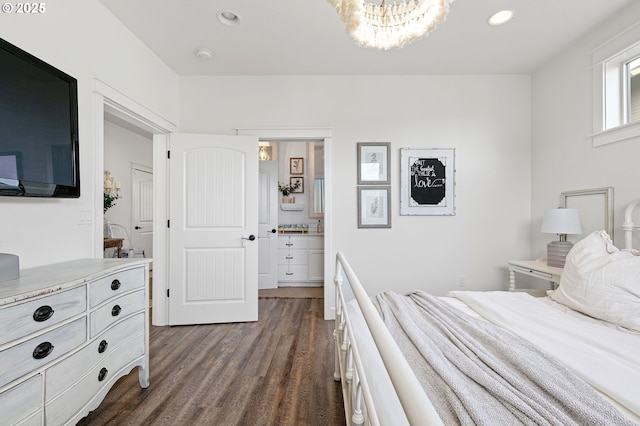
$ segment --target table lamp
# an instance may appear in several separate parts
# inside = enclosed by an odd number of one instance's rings
[[[560,208],[548,210],[545,214],[540,232],[556,234],[559,236],[559,240],[548,243],[547,248],[547,266],[564,268],[566,256],[573,245],[571,242],[566,240],[567,234],[581,234],[581,228],[580,219],[577,209]]]

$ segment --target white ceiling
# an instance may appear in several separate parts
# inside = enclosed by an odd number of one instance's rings
[[[362,48],[353,43],[337,13],[326,0],[100,0],[115,16],[179,75],[371,75],[436,74],[529,74],[576,40],[584,35],[634,0],[455,0],[446,21],[430,36],[399,49],[388,51]],[[500,27],[490,27],[486,20],[495,12],[507,8],[515,12],[514,20]],[[240,16],[241,24],[235,27],[224,26],[216,20],[218,10],[232,10]],[[213,59],[207,62],[196,59],[194,52],[200,47],[212,51]]]

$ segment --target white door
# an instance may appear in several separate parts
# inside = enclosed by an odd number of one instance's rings
[[[149,170],[144,170],[138,166],[133,166],[132,169],[132,239],[132,248],[136,249],[135,257],[144,254],[144,257],[153,258],[152,248],[153,238],[153,173]]]
[[[258,265],[258,285],[259,289],[277,288],[278,242],[278,236],[277,232],[278,224],[278,191],[277,187],[278,169],[278,161],[259,161],[258,212],[258,242],[259,252],[258,256],[259,260]]]
[[[258,317],[257,267],[258,263],[257,220],[258,148],[257,137],[247,137],[182,134],[171,134],[170,138],[169,185],[169,325],[186,324],[257,321]]]

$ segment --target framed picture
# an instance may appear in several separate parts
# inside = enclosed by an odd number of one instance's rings
[[[455,215],[454,196],[455,183],[454,179],[455,171],[455,149],[401,149],[401,174],[400,215]]]
[[[304,159],[302,158],[290,158],[290,174],[295,175],[303,175],[304,173]]]
[[[358,228],[391,228],[390,201],[390,186],[363,186],[358,188]]]
[[[358,172],[358,185],[372,184],[373,185],[390,184],[390,142],[361,142],[357,144]]]
[[[291,193],[304,193],[304,178],[302,177],[290,177],[290,186],[292,189]],[[296,185],[297,184],[299,185],[294,189],[293,189]]]

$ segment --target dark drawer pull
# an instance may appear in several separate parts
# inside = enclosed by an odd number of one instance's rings
[[[46,357],[53,351],[54,347],[50,342],[44,342],[42,343],[41,343],[34,349],[33,354],[33,358],[36,359],[42,359]]]
[[[294,258],[291,256],[287,256],[284,258],[289,260]]]
[[[102,340],[99,344],[98,349],[98,353],[104,353],[106,350],[108,346],[108,342],[106,340]]]
[[[38,322],[43,322],[47,320],[53,316],[54,312],[54,310],[50,307],[52,306],[44,305],[35,310],[33,314],[33,319]]]
[[[112,309],[111,313],[113,317],[115,317],[119,315],[121,313],[122,309],[119,305],[115,305]]]
[[[120,288],[121,284],[121,283],[118,279],[114,279],[111,284],[111,289],[114,291],[118,290]]]
[[[287,272],[286,271],[285,275],[293,275],[293,273]]]
[[[102,381],[107,377],[108,371],[104,366],[100,371],[98,375],[98,381]]]

